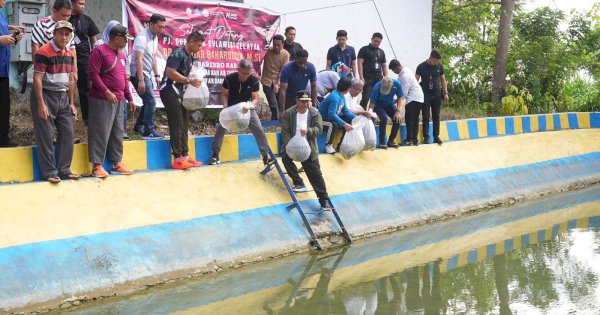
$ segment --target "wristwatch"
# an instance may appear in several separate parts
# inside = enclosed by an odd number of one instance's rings
[[[191,81],[189,77],[186,77],[186,84],[189,84]]]
[[[160,75],[156,74],[153,76],[156,77],[160,78]]]

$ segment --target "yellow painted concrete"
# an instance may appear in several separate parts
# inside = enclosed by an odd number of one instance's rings
[[[513,118],[514,124],[514,132],[515,134],[519,134],[523,133],[523,121],[522,116],[516,116]]]
[[[562,130],[563,129],[570,129],[568,117],[568,113],[560,113],[559,116]]]
[[[273,133],[267,133],[266,135],[269,146],[273,152],[275,154],[279,154],[279,148],[277,138],[277,134]]]
[[[477,125],[478,129],[478,133],[479,137],[486,137],[488,136],[487,127],[487,119],[478,119]]]
[[[538,116],[540,115],[531,115],[530,118],[530,122],[531,132],[535,132],[539,131],[539,123]]]
[[[33,164],[32,147],[19,147],[17,148],[0,148],[0,171],[0,182],[10,182],[14,181],[18,182],[23,181],[29,181],[33,180],[33,170],[32,166]]]
[[[237,135],[225,135],[219,158],[222,162],[235,161],[239,160],[239,146],[238,139]]]
[[[459,137],[461,140],[465,140],[470,139],[469,134],[468,125],[466,120],[459,120],[457,122]]]
[[[546,129],[547,131],[551,131],[554,130],[554,119],[553,115],[549,114],[545,114],[546,124]]]
[[[500,135],[504,135],[506,134],[505,119],[504,117],[497,117],[496,120],[497,134]]]
[[[128,167],[133,170],[147,170],[147,141],[138,140],[136,141],[125,141],[123,151],[123,163]]]
[[[244,163],[233,163],[207,167],[186,171],[139,172],[133,176],[112,176],[105,180],[88,178],[77,182],[65,182],[55,185],[44,182],[0,186],[0,198],[3,202],[0,214],[0,248],[13,245],[85,235],[240,211],[289,202],[289,196],[281,187],[281,182],[273,172],[265,181],[258,173],[263,168],[261,160]],[[581,154],[600,151],[600,129],[583,129],[530,134],[446,143],[442,146],[432,145],[364,152],[349,160],[345,160],[339,155],[321,155],[320,159],[326,183],[330,194],[335,195],[391,186],[544,161]],[[149,194],[147,188],[148,183],[152,183],[153,191]],[[302,199],[315,197],[311,194],[303,194]],[[427,167],[407,167],[407,165],[427,165]],[[402,176],[387,176],[391,174],[402,174]]]
[[[577,116],[579,128],[590,128],[591,124],[590,123],[590,113],[577,113]]]
[[[447,124],[442,122],[440,125],[440,133],[439,135],[441,140],[447,142],[445,141],[449,141],[449,135],[447,127]],[[468,136],[468,132],[467,130],[467,134]],[[421,131],[422,133],[422,128]]]
[[[71,170],[73,173],[80,174],[91,174],[92,168],[90,161],[89,163],[88,150],[88,144],[75,144],[74,147],[73,160],[72,158]]]

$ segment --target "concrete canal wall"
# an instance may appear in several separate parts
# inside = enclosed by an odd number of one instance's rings
[[[259,176],[262,161],[244,161],[186,171],[173,171],[161,169],[169,164],[168,141],[127,142],[125,160],[137,158],[136,168],[150,170],[130,176],[112,176],[105,180],[90,179],[53,185],[43,182],[36,182],[0,185],[0,311],[32,310],[59,305],[62,300],[82,296],[91,297],[142,288],[169,279],[267,258],[276,255],[309,249],[307,232],[295,210],[287,210],[290,199],[276,175]],[[351,235],[359,237],[514,201],[600,182],[600,113],[561,114],[443,122],[441,137],[447,141],[443,146],[431,145],[365,152],[348,161],[337,155],[320,156],[323,171],[330,195]],[[34,148],[0,149],[0,181],[30,181],[35,178]],[[257,157],[257,149],[250,135],[230,136],[222,160]],[[333,234],[339,230],[330,213],[308,214],[311,224],[318,234],[332,242],[343,242]],[[190,139],[200,160],[208,159],[209,136]],[[301,204],[308,212],[317,212],[318,204],[313,193],[301,195]],[[84,145],[77,150],[76,167],[86,168]],[[269,135],[273,150],[279,141],[277,135]]]

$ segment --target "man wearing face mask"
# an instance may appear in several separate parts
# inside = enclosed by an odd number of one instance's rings
[[[388,72],[385,52],[381,49],[379,47],[384,36],[380,33],[376,32],[372,36],[370,44],[361,48],[358,53],[357,62],[359,78],[364,82],[362,97],[360,104],[362,107],[366,109],[373,86],[378,82],[382,80],[383,77],[388,75]]]

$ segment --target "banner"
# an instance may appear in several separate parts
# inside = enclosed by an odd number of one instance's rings
[[[237,71],[237,63],[242,59],[248,59],[253,62],[255,74],[260,77],[262,61],[266,52],[265,47],[276,33],[280,25],[280,17],[269,12],[250,8],[242,5],[238,6],[213,2],[206,2],[183,0],[124,0],[127,18],[126,24],[131,35],[135,36],[147,26],[151,15],[155,13],[163,14],[167,20],[165,29],[158,37],[158,50],[157,55],[159,76],[163,76],[167,57],[176,46],[185,45],[187,37],[192,31],[198,31],[205,35],[205,44],[196,56],[208,73],[205,79],[210,91],[210,98],[209,105],[220,105],[221,88],[224,77],[230,73]],[[131,89],[137,105],[142,105],[141,100],[131,84]],[[162,107],[162,103],[156,89],[155,95],[157,106]],[[129,52],[134,42],[130,42]]]

